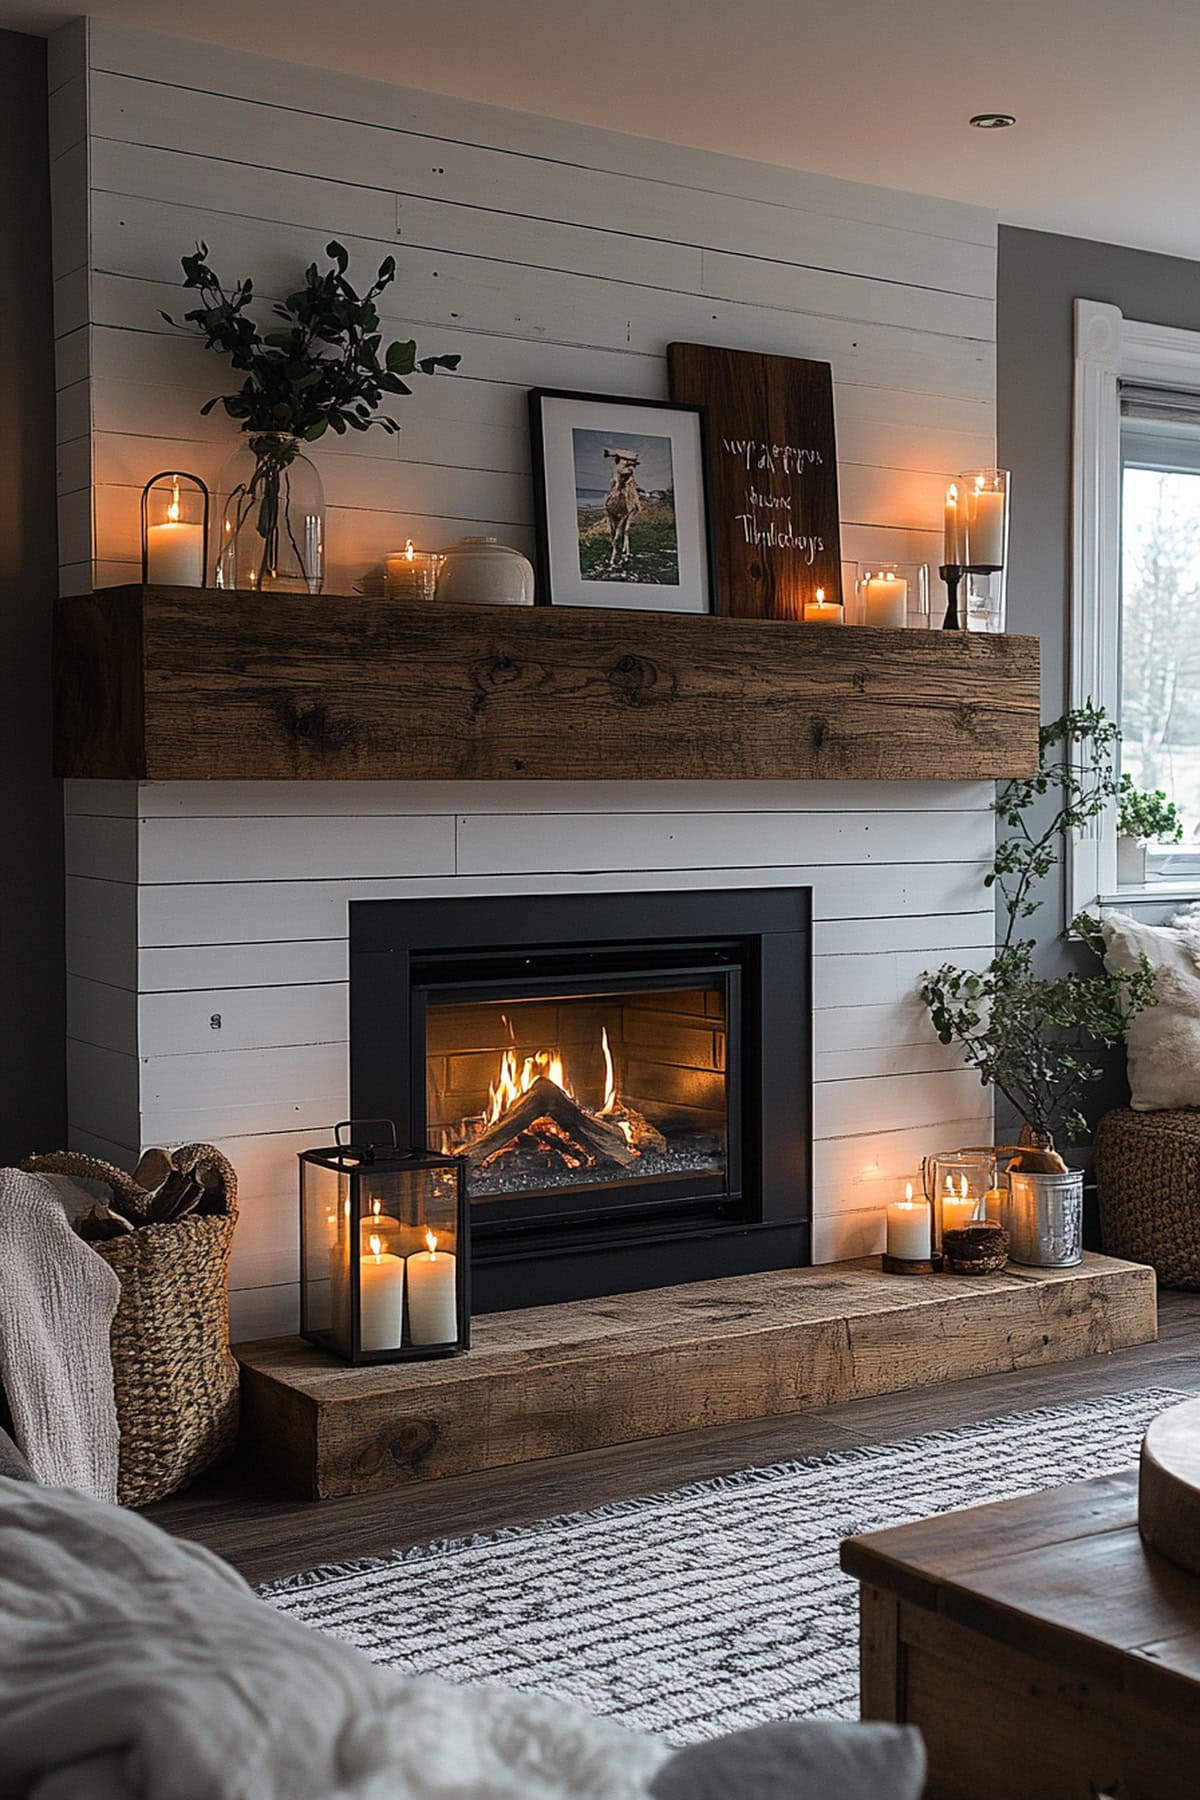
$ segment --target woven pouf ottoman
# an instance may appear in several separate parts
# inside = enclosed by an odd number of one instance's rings
[[[1200,1110],[1145,1112],[1121,1109],[1108,1112],[1100,1121],[1094,1147],[1103,1249],[1107,1254],[1152,1266],[1164,1287],[1200,1290]]]

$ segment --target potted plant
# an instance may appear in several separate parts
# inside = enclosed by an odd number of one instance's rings
[[[201,410],[206,416],[217,404],[242,425],[243,439],[219,481],[217,586],[319,593],[324,573],[324,504],[320,476],[302,449],[327,433],[365,432],[376,426],[391,434],[400,429],[395,420],[378,410],[387,395],[409,395],[406,377],[458,367],[458,355],[419,357],[413,340],[384,343],[376,300],[396,277],[395,258],[385,257],[370,288],[360,295],[347,278],[348,253],[333,240],[325,247],[332,266],[308,265],[302,286],[271,308],[277,325],[264,332],[250,315],[255,289],[248,278],[227,290],[208,264],[205,243],[181,259],[185,288],[197,291],[199,302],[182,320],[202,332],[206,346],[224,353],[244,379],[236,392],[214,397]]]
[[[1118,795],[1117,877],[1120,887],[1141,886],[1146,882],[1147,843],[1180,843],[1183,836],[1183,825],[1176,805],[1169,801],[1162,790],[1146,791],[1136,787],[1130,775],[1123,774]]]
[[[1112,762],[1120,732],[1100,708],[1088,707],[1071,712],[1041,729],[1039,774],[1003,786],[993,807],[1003,829],[986,883],[999,891],[1006,924],[996,952],[982,973],[947,965],[923,978],[921,991],[942,1044],[957,1045],[984,1085],[994,1085],[1022,1120],[1021,1155],[1010,1164],[1010,1228],[1016,1260],[1050,1263],[1077,1261],[1081,1252],[1082,1171],[1068,1168],[1055,1143],[1070,1146],[1087,1130],[1082,1104],[1087,1088],[1103,1074],[1094,1052],[1122,1042],[1130,1020],[1154,1000],[1154,976],[1145,958],[1131,974],[1109,974],[1102,966],[1083,972],[1040,974],[1035,940],[1021,935],[1021,926],[1045,904],[1041,886],[1059,864],[1063,834],[1095,819],[1119,793]],[[1070,927],[1092,957],[1103,954],[1098,922],[1082,913]],[[1019,1190],[1024,1199],[1020,1215],[1014,1211]]]

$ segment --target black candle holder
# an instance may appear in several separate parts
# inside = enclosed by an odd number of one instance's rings
[[[939,567],[939,576],[946,585],[948,593],[947,609],[942,628],[949,630],[965,629],[965,620],[959,618],[959,588],[963,578],[972,575],[990,575],[999,572],[1003,564],[975,565],[945,564]]]

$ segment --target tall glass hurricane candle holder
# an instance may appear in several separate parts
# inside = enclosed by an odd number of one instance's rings
[[[356,1365],[444,1357],[469,1348],[469,1220],[465,1161],[396,1145],[393,1126],[390,1143],[377,1145],[353,1121],[337,1126],[334,1144],[300,1153],[301,1332],[304,1337]]]
[[[979,469],[961,473],[957,478],[964,569],[966,580],[963,611],[966,629],[1000,633],[1004,628],[1009,519],[1010,474],[1003,469]]]

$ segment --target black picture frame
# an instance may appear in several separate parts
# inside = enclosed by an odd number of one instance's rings
[[[710,506],[708,416],[704,405],[538,387],[528,394],[532,478],[537,549],[536,604],[709,614],[719,612],[713,523]],[[667,438],[671,445],[673,553],[675,580],[654,581],[637,573],[637,557],[653,553],[624,536],[624,556],[605,565],[613,577],[583,571],[574,448],[570,465],[569,502],[560,434],[578,429],[615,437]],[[655,432],[650,425],[669,415],[687,426],[681,432]],[[639,433],[633,419],[645,414],[647,428]],[[609,540],[610,559],[618,553],[616,535]],[[605,411],[614,416],[611,428],[601,425]],[[571,423],[571,408],[579,408],[579,427]],[[679,462],[686,482],[680,497]]]

